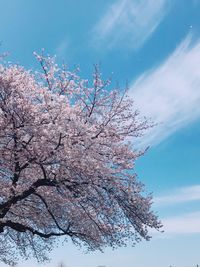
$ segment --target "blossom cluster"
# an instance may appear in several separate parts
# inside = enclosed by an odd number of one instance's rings
[[[151,210],[151,196],[145,195],[142,184],[138,182],[134,169],[135,160],[144,152],[134,149],[130,141],[142,135],[147,128],[151,127],[145,119],[141,120],[132,100],[127,96],[127,90],[112,89],[110,80],[102,80],[98,66],[95,66],[91,82],[79,78],[77,70],[71,73],[65,66],[59,67],[53,58],[35,54],[40,65],[42,71],[34,73],[16,65],[0,65],[0,221],[0,260],[10,264],[17,261],[18,254],[28,258],[30,254],[42,261],[46,259],[46,251],[51,249],[56,237],[61,236],[72,239],[75,244],[82,244],[90,250],[101,249],[105,246],[119,247],[126,244],[129,238],[133,244],[142,238],[149,239],[148,231],[149,227],[159,229],[161,225],[157,218]]]

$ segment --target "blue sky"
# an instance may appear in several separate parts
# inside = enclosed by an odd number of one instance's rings
[[[0,29],[1,51],[10,51],[9,60],[23,65],[28,68],[37,68],[37,64],[33,56],[33,51],[40,52],[42,48],[51,55],[57,54],[58,61],[64,60],[72,68],[76,65],[80,65],[82,76],[88,78],[91,73],[94,63],[100,63],[105,77],[112,75],[113,82],[118,82],[122,87],[128,81],[130,88],[130,94],[135,100],[136,107],[140,109],[142,115],[150,117],[159,124],[135,144],[141,146],[151,145],[151,149],[135,164],[139,179],[145,183],[147,191],[154,193],[154,207],[164,224],[165,234],[152,233],[153,239],[149,242],[142,242],[134,248],[130,246],[113,251],[107,248],[103,253],[85,254],[70,243],[56,249],[51,253],[53,260],[47,266],[57,266],[62,260],[66,267],[92,267],[103,265],[110,267],[118,267],[122,266],[131,267],[159,267],[163,266],[188,267],[200,264],[200,256],[199,252],[200,242],[200,0],[98,0],[28,0],[0,0]],[[33,261],[21,263],[20,266],[38,266]]]

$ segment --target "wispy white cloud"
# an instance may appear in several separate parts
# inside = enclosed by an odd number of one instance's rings
[[[56,48],[55,51],[56,56],[62,59],[66,57],[67,52],[69,49],[69,41],[66,39],[65,39],[61,41]]]
[[[191,212],[185,213],[181,213],[182,209],[179,209],[179,215],[161,218],[164,233],[160,234],[160,233],[154,230],[150,230],[152,235],[157,238],[170,238],[179,234],[200,234],[200,211]],[[181,187],[164,194],[160,196],[154,198],[154,204],[157,208],[161,208],[166,205],[169,209],[173,206],[178,207],[177,204],[186,203],[190,203],[196,201],[200,201],[200,184],[194,185],[185,187]]]
[[[182,203],[194,201],[200,201],[200,185],[192,185],[194,186],[182,187],[175,190],[171,190],[170,193],[165,194],[154,198],[154,204],[157,206],[163,206],[168,205],[166,206]]]
[[[164,235],[168,235],[185,234],[200,234],[200,212],[192,212],[194,213],[190,213],[174,217],[168,218],[162,220],[163,225],[163,229],[165,233]]]
[[[169,0],[156,0],[158,1],[150,0],[119,0],[110,6],[105,14],[101,19],[95,26],[93,32],[93,41],[96,46],[106,46],[111,48],[120,44],[120,45],[128,47],[134,49],[136,49],[142,45],[156,29],[164,17],[168,8]]]
[[[200,211],[196,211],[196,212],[185,213],[177,216],[173,216],[164,218],[161,218],[162,226],[163,224],[162,231],[163,232],[158,232],[157,230],[153,229],[149,229],[149,232],[152,237],[158,239],[163,239],[176,237],[177,235],[190,234],[200,234]]]
[[[177,48],[174,52],[166,61],[156,68],[144,74],[133,83],[130,90],[130,94],[134,99],[137,106],[143,115],[150,117],[159,124],[151,130],[142,141],[144,145],[151,144],[157,144],[172,134],[179,129],[187,125],[200,117],[200,40],[193,42],[191,36],[188,36]]]

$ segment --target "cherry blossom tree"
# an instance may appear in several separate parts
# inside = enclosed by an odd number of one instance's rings
[[[109,80],[103,82],[97,65],[91,82],[79,78],[77,71],[71,72],[64,66],[60,68],[55,63],[53,58],[36,55],[37,59],[41,66],[42,71],[35,73],[26,70],[20,66],[9,64],[0,66],[0,213],[0,260],[9,264],[17,262],[19,257],[35,257],[39,262],[47,259],[46,252],[51,249],[58,237],[63,236],[67,241],[70,237],[72,242],[78,245],[83,245],[89,250],[101,249],[106,246],[116,247],[126,245],[127,241],[131,240],[133,245],[142,239],[149,239],[149,228],[160,229],[161,225],[157,217],[151,210],[151,196],[145,194],[143,186],[137,179],[134,169],[135,160],[144,153],[135,149],[130,141],[142,135],[150,126],[146,120],[141,120],[137,111],[133,109],[133,102],[127,95],[127,91],[112,90]]]

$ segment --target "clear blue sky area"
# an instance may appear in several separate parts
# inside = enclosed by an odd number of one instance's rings
[[[70,242],[53,250],[51,254],[53,261],[44,266],[54,267],[62,262],[68,267],[93,267],[101,265],[108,267],[162,267],[166,266],[183,267],[191,267],[200,264],[200,115],[200,0],[70,0],[0,0],[0,38],[1,42],[0,53],[6,51],[10,53],[8,60],[12,62],[21,64],[27,68],[39,68],[32,52],[40,52],[42,48],[51,55],[56,55],[59,62],[65,61],[71,69],[76,65],[80,66],[82,78],[90,78],[94,63],[100,63],[104,77],[112,76],[114,84],[118,82],[122,88],[128,80],[130,90],[129,95],[135,99],[135,107],[141,111],[141,115],[151,118],[158,124],[142,138],[137,140],[133,145],[140,147],[151,146],[146,154],[136,162],[136,170],[138,177],[145,185],[148,192],[153,192],[154,198],[153,208],[157,211],[164,225],[165,232],[161,234],[152,232],[153,239],[149,242],[143,241],[134,248],[130,246],[113,251],[108,248],[102,253],[98,252],[87,254],[73,246]],[[37,267],[37,263],[32,261],[21,262],[19,266]]]

